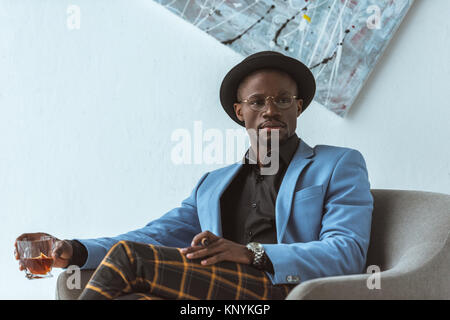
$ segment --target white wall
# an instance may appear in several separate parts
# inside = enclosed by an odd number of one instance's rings
[[[111,236],[137,228],[181,203],[203,173],[224,165],[174,165],[171,161],[171,132],[180,127],[193,132],[194,121],[201,120],[204,128],[239,129],[221,109],[218,94],[221,79],[229,69],[241,60],[241,56],[150,0],[122,1],[55,0],[39,1],[0,0],[0,267],[0,299],[53,299],[56,278],[31,281],[25,279],[13,257],[13,240],[23,232],[45,231],[61,238]],[[297,133],[311,145],[328,144],[354,147],[364,154],[368,167],[372,188],[414,189],[450,193],[450,150],[448,146],[450,111],[448,86],[450,75],[450,22],[444,12],[450,12],[450,2],[446,0],[417,0],[346,119],[341,119],[315,103],[299,118]],[[66,9],[70,3],[81,7],[81,30],[68,30],[66,26]]]

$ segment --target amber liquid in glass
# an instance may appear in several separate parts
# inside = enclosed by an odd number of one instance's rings
[[[28,258],[22,259],[25,267],[33,274],[40,275],[44,275],[51,271],[53,264],[53,258],[45,256],[45,255],[41,253],[40,257]]]

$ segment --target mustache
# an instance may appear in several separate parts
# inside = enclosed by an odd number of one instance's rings
[[[286,125],[286,124],[280,121],[270,120],[268,121],[267,121],[259,125],[258,128],[260,129],[267,125],[273,125],[283,127],[287,126]]]

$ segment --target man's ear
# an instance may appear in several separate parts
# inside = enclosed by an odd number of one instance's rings
[[[303,99],[299,99],[298,101],[297,108],[298,109],[297,112],[297,117],[300,116],[301,112],[302,114],[303,108]]]
[[[237,117],[240,121],[244,121],[244,119],[242,115],[242,109],[240,104],[238,103],[234,103],[234,107],[235,113]]]

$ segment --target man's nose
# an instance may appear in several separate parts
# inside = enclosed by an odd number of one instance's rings
[[[276,105],[273,98],[272,97],[268,97],[266,100],[266,109],[264,113],[270,115],[275,114],[279,114],[280,112],[280,111]]]

